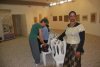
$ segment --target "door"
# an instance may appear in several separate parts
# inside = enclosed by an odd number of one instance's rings
[[[21,15],[17,14],[19,15],[12,15],[13,24],[14,28],[14,32],[15,36],[26,36],[27,34],[27,28],[25,15]]]

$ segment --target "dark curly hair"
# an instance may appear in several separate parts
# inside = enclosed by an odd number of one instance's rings
[[[70,17],[71,13],[74,13],[76,16],[76,12],[74,11],[70,11],[69,14]]]
[[[47,24],[49,24],[49,22],[47,18],[43,18],[40,22],[41,24],[43,21]]]

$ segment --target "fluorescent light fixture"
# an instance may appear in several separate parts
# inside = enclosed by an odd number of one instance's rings
[[[72,0],[60,0],[56,2],[52,2],[51,1],[50,6],[53,6],[61,4],[68,2],[74,1]]]
[[[63,4],[64,2],[65,1],[60,1],[60,4]]]
[[[58,3],[52,3],[52,5],[56,5]]]
[[[68,2],[71,2],[73,0],[68,0]]]
[[[51,2],[50,5],[51,6],[53,6]]]

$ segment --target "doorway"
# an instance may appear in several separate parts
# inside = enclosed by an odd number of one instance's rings
[[[15,36],[27,36],[27,29],[26,20],[26,16],[23,14],[17,14],[15,15],[16,14],[12,15],[12,19],[14,28],[14,32]]]

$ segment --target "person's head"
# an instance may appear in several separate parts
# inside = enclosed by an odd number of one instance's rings
[[[69,18],[70,22],[76,22],[76,12],[74,11],[70,11],[69,14]]]
[[[45,26],[49,24],[49,22],[47,18],[43,18],[40,22],[42,26]]]

